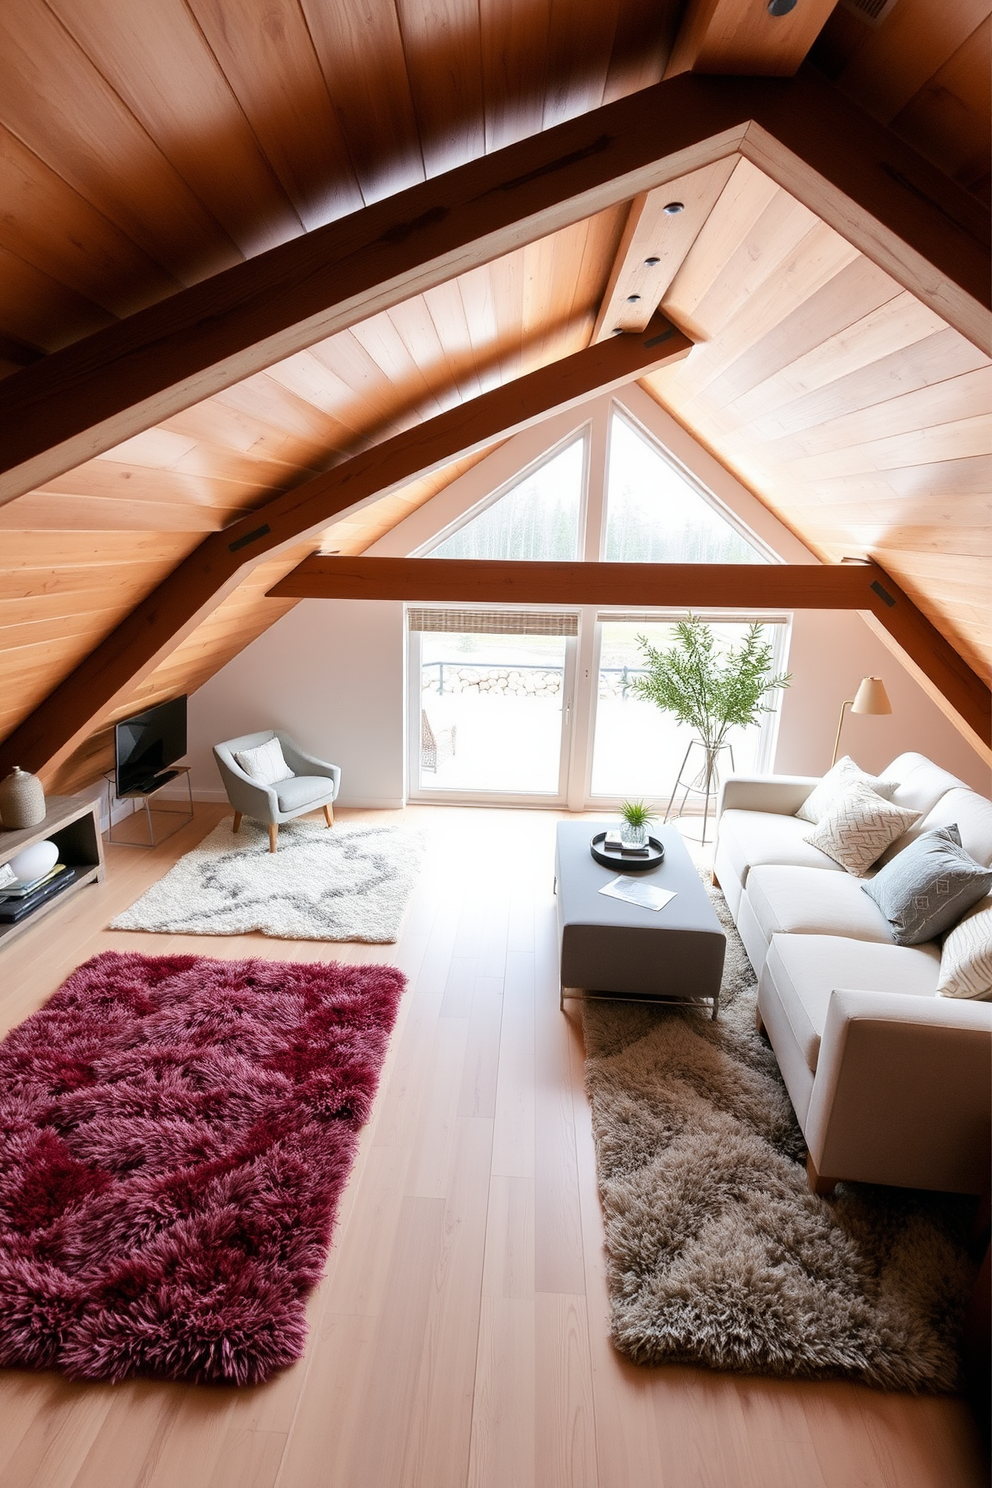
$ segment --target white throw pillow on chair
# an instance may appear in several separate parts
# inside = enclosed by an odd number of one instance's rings
[[[293,771],[289,768],[283,755],[279,738],[273,738],[265,743],[249,750],[234,752],[234,758],[241,769],[262,785],[273,785],[293,777]]]

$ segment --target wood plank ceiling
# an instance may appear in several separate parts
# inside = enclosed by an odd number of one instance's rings
[[[505,380],[572,352],[610,330],[629,293],[640,293],[701,342],[687,361],[654,374],[648,390],[825,559],[869,553],[892,573],[976,669],[988,674],[992,653],[987,578],[991,548],[989,359],[746,161],[703,182],[681,182],[684,214],[640,216],[640,235],[626,207],[615,208],[455,279],[270,367],[0,509],[0,739],[10,732],[201,538],[346,456]],[[165,0],[122,6],[109,0],[8,0],[0,16],[0,365],[7,373],[248,256],[491,150],[657,81],[665,71],[682,8],[677,0],[571,0],[561,3],[371,0],[359,7],[319,0]],[[987,58],[992,0],[901,0],[877,29],[838,6],[814,46],[813,60],[842,90],[983,200],[989,195]],[[313,544],[260,567],[116,712],[198,686],[291,605],[263,595]],[[464,461],[335,525],[324,546],[355,553],[466,467]],[[107,758],[101,734],[60,771],[62,789],[92,778]],[[632,281],[649,239],[663,263],[663,282]]]

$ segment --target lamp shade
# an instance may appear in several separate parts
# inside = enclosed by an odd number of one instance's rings
[[[861,682],[852,704],[851,711],[856,714],[873,715],[892,714],[892,708],[882,680],[876,677],[866,677]]]

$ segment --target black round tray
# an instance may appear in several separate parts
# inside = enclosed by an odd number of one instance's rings
[[[655,868],[663,861],[665,855],[663,843],[653,835],[648,837],[649,854],[645,857],[623,853],[618,850],[607,850],[603,845],[606,833],[600,832],[593,836],[590,845],[590,851],[595,861],[609,868],[619,868],[626,872],[644,871]]]

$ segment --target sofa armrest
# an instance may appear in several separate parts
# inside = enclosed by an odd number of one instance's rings
[[[718,808],[718,816],[726,809],[741,809],[793,816],[819,782],[820,777],[806,777],[782,775],[751,776],[732,774],[723,782]]]
[[[992,1004],[855,989],[835,989],[830,997],[805,1130],[811,1158],[821,1176],[978,1194],[988,1183],[992,1126]]]

